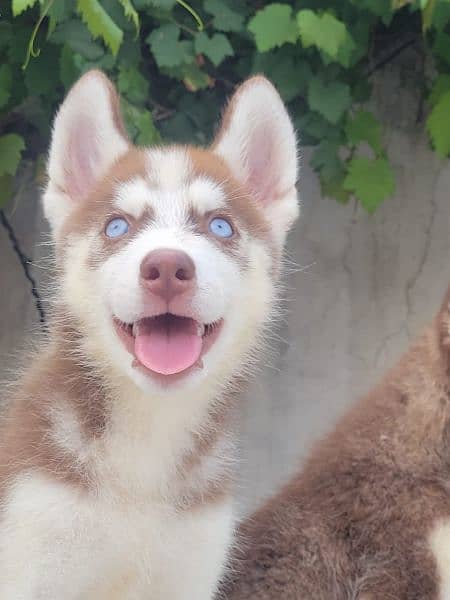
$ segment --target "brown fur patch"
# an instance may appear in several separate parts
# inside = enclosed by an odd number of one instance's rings
[[[235,561],[235,572],[223,591],[229,600],[257,599],[262,600],[340,600],[370,598],[386,600],[438,600],[439,578],[429,545],[429,535],[436,522],[450,517],[450,460],[449,353],[442,336],[447,333],[449,321],[448,296],[432,326],[412,347],[383,381],[345,416],[331,435],[318,445],[303,471],[280,492],[243,524],[240,531],[245,548]]]
[[[96,378],[94,372],[75,359],[66,349],[76,350],[79,334],[69,326],[56,328],[46,349],[35,362],[11,398],[8,412],[2,419],[0,429],[0,496],[15,476],[22,472],[37,470],[61,481],[85,487],[89,485],[90,478],[89,465],[81,462],[78,455],[68,453],[66,449],[61,447],[53,434],[55,429],[52,414],[52,409],[66,406],[70,408],[79,423],[81,435],[88,440],[103,434],[107,417],[105,394],[100,377]]]

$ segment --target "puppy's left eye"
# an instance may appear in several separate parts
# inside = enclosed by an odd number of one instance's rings
[[[116,217],[111,220],[106,226],[105,231],[106,236],[110,238],[116,238],[120,237],[124,235],[128,232],[129,228],[129,224],[124,218],[120,217]]]
[[[234,232],[232,227],[230,223],[224,218],[216,217],[211,220],[209,224],[209,229],[212,233],[218,237],[225,238],[231,238]]]

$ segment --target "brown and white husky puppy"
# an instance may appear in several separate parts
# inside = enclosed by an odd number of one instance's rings
[[[0,431],[0,599],[5,600],[142,600],[210,599],[225,563],[233,529],[230,478],[233,449],[230,386],[253,361],[258,338],[273,309],[276,278],[285,237],[298,212],[295,184],[297,171],[295,134],[276,89],[261,76],[248,80],[233,97],[213,145],[208,150],[182,146],[135,148],[126,137],[120,117],[116,92],[105,76],[95,70],[86,74],[72,89],[56,117],[48,165],[48,184],[44,197],[44,211],[52,227],[58,268],[55,314],[47,342],[35,358],[14,393]]]
[[[248,545],[236,562],[238,570],[226,594],[227,600],[450,600],[450,288],[442,308],[432,325],[377,387],[357,404],[340,423],[334,432],[317,447],[303,471],[280,492],[243,524],[241,534]]]

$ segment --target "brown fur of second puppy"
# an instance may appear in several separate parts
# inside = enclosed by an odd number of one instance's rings
[[[450,595],[450,289],[441,310],[432,324],[381,382],[344,417],[331,435],[318,445],[302,472],[240,527],[242,544],[225,595],[228,600],[256,599],[261,600],[447,600]]]

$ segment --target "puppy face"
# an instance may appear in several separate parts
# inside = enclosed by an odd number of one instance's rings
[[[64,309],[77,323],[93,357],[127,377],[144,390],[192,387],[207,379],[224,383],[244,365],[271,310],[276,273],[285,235],[297,212],[295,139],[288,116],[274,88],[263,78],[254,78],[242,86],[231,101],[215,144],[207,150],[175,146],[141,149],[134,148],[125,137],[117,109],[118,103],[114,89],[100,72],[86,74],[70,92],[56,119],[49,164],[49,185],[44,198],[45,211],[53,227],[62,273],[60,295]],[[90,107],[94,97],[97,107],[94,116]]]

